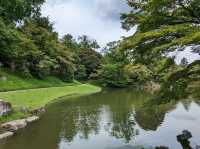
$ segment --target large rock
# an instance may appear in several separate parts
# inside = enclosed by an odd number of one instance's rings
[[[40,119],[39,118],[38,116],[34,116],[26,118],[27,123],[31,123],[36,121]]]
[[[14,135],[14,132],[6,131],[8,132],[5,132],[1,134],[0,135],[0,140],[5,139]]]
[[[17,120],[2,124],[1,126],[2,128],[7,130],[10,131],[14,132],[21,128],[22,128],[26,127],[27,123],[26,119],[20,119],[22,120]]]
[[[0,100],[0,116],[3,116],[8,114],[12,111],[12,107],[11,103],[3,101],[4,100]]]

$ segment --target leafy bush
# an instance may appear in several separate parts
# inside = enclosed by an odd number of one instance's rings
[[[122,66],[118,64],[107,64],[102,66],[102,69],[99,70],[98,75],[100,79],[100,81],[104,86],[115,87],[123,87],[127,85],[128,85],[128,76],[124,71],[123,66]]]
[[[146,66],[139,64],[134,65],[132,64],[128,64],[130,65],[126,65],[124,69],[126,74],[128,75],[129,79],[129,80],[131,83],[135,83],[140,82],[138,83],[143,83],[151,79],[152,73]]]

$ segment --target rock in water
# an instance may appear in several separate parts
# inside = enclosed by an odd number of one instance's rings
[[[14,135],[14,133],[12,132],[6,131],[8,132],[5,132],[1,134],[0,135],[0,140],[5,139]]]
[[[189,130],[184,130],[181,135],[178,135],[177,138],[179,141],[188,140],[191,138],[192,138],[192,136],[191,132],[187,131]]]
[[[34,116],[26,118],[26,121],[29,123],[34,122],[40,119],[39,118],[38,116]]]
[[[177,136],[177,141],[181,144],[182,148],[187,149],[193,149],[190,144],[190,140],[188,139],[192,138],[192,136],[191,132],[187,131],[189,130],[185,130],[182,132],[183,133]]]
[[[8,115],[12,110],[12,106],[11,103],[3,101],[4,100],[0,100],[0,116]]]
[[[21,128],[22,128],[26,127],[27,123],[25,119],[20,119],[22,120],[17,120],[2,124],[1,126],[2,128],[7,130],[10,131],[14,132]]]

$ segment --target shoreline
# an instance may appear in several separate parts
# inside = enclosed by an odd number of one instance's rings
[[[77,87],[77,90],[73,90],[75,91],[73,93],[68,91],[69,92],[67,92],[61,96],[57,96],[57,97],[53,99],[49,99],[49,100],[44,103],[46,104],[44,104],[39,107],[35,107],[35,109],[28,109],[30,110],[28,114],[26,114],[22,117],[14,118],[9,120],[5,120],[5,122],[0,122],[0,130],[1,128],[0,136],[0,140],[2,140],[10,137],[14,135],[18,130],[26,127],[32,123],[39,120],[46,111],[46,106],[54,102],[58,99],[66,96],[68,98],[75,98],[81,96],[86,96],[88,95],[97,93],[101,91],[103,89],[99,87],[89,84],[82,84],[80,85],[75,85],[72,87]],[[1,92],[0,94],[0,98],[2,98],[1,94],[3,93],[5,94],[14,93],[26,93],[27,91],[31,92],[29,91],[42,90],[40,89],[29,89],[27,90],[12,91],[6,92]],[[44,88],[47,89],[59,89],[63,87],[51,87],[49,88]],[[79,90],[82,88],[87,88],[83,91]],[[71,86],[66,86],[63,88],[69,87]],[[12,94],[11,95],[12,98]],[[7,101],[6,99],[5,101]],[[7,117],[9,117],[8,115]],[[12,105],[12,102],[11,103]]]

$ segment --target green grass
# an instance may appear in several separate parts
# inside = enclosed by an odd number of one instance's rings
[[[25,106],[31,109],[43,106],[54,99],[60,97],[70,95],[79,95],[91,93],[100,91],[100,88],[92,85],[86,84],[80,84],[82,85],[77,85],[61,87],[55,87],[36,89],[32,89],[17,91],[1,92],[0,94],[0,98],[6,101],[10,102],[16,107],[21,106]]]
[[[2,99],[11,103],[12,103],[14,110],[13,114],[10,115],[6,117],[0,118],[0,122],[4,122],[6,121],[24,117],[25,116],[27,116],[24,114],[19,112],[20,107],[26,107],[32,110],[33,109],[35,109],[44,106],[55,99],[60,97],[67,96],[73,97],[78,95],[79,96],[94,93],[101,91],[101,88],[88,84],[79,84],[75,85],[60,87],[54,87],[46,88],[32,89],[15,91],[3,92],[0,93],[0,99]]]
[[[17,75],[5,70],[0,70],[0,88],[0,92],[5,91],[22,90],[27,89],[42,88],[49,87],[64,86],[68,85],[81,84],[77,82],[68,83],[64,82],[61,80],[55,77],[48,77],[42,80],[37,79],[32,77],[30,78],[21,77],[20,75]],[[6,80],[2,80],[1,78],[4,77],[6,77]]]
[[[4,117],[0,117],[0,123],[20,118],[23,118],[28,116],[29,115],[21,112],[20,111],[20,107],[25,107],[31,110],[45,106],[47,104],[53,100],[60,97],[67,96],[73,97],[79,95],[84,95],[93,93],[98,92],[101,90],[100,88],[89,84],[82,84],[76,81],[69,83],[64,82],[58,78],[54,77],[48,77],[42,80],[41,80],[31,77],[28,78],[24,77],[18,73],[14,74],[9,71],[5,69],[1,69],[0,72],[0,99],[7,101],[11,103],[13,107],[13,112],[9,115]],[[7,79],[1,79],[5,77]]]

